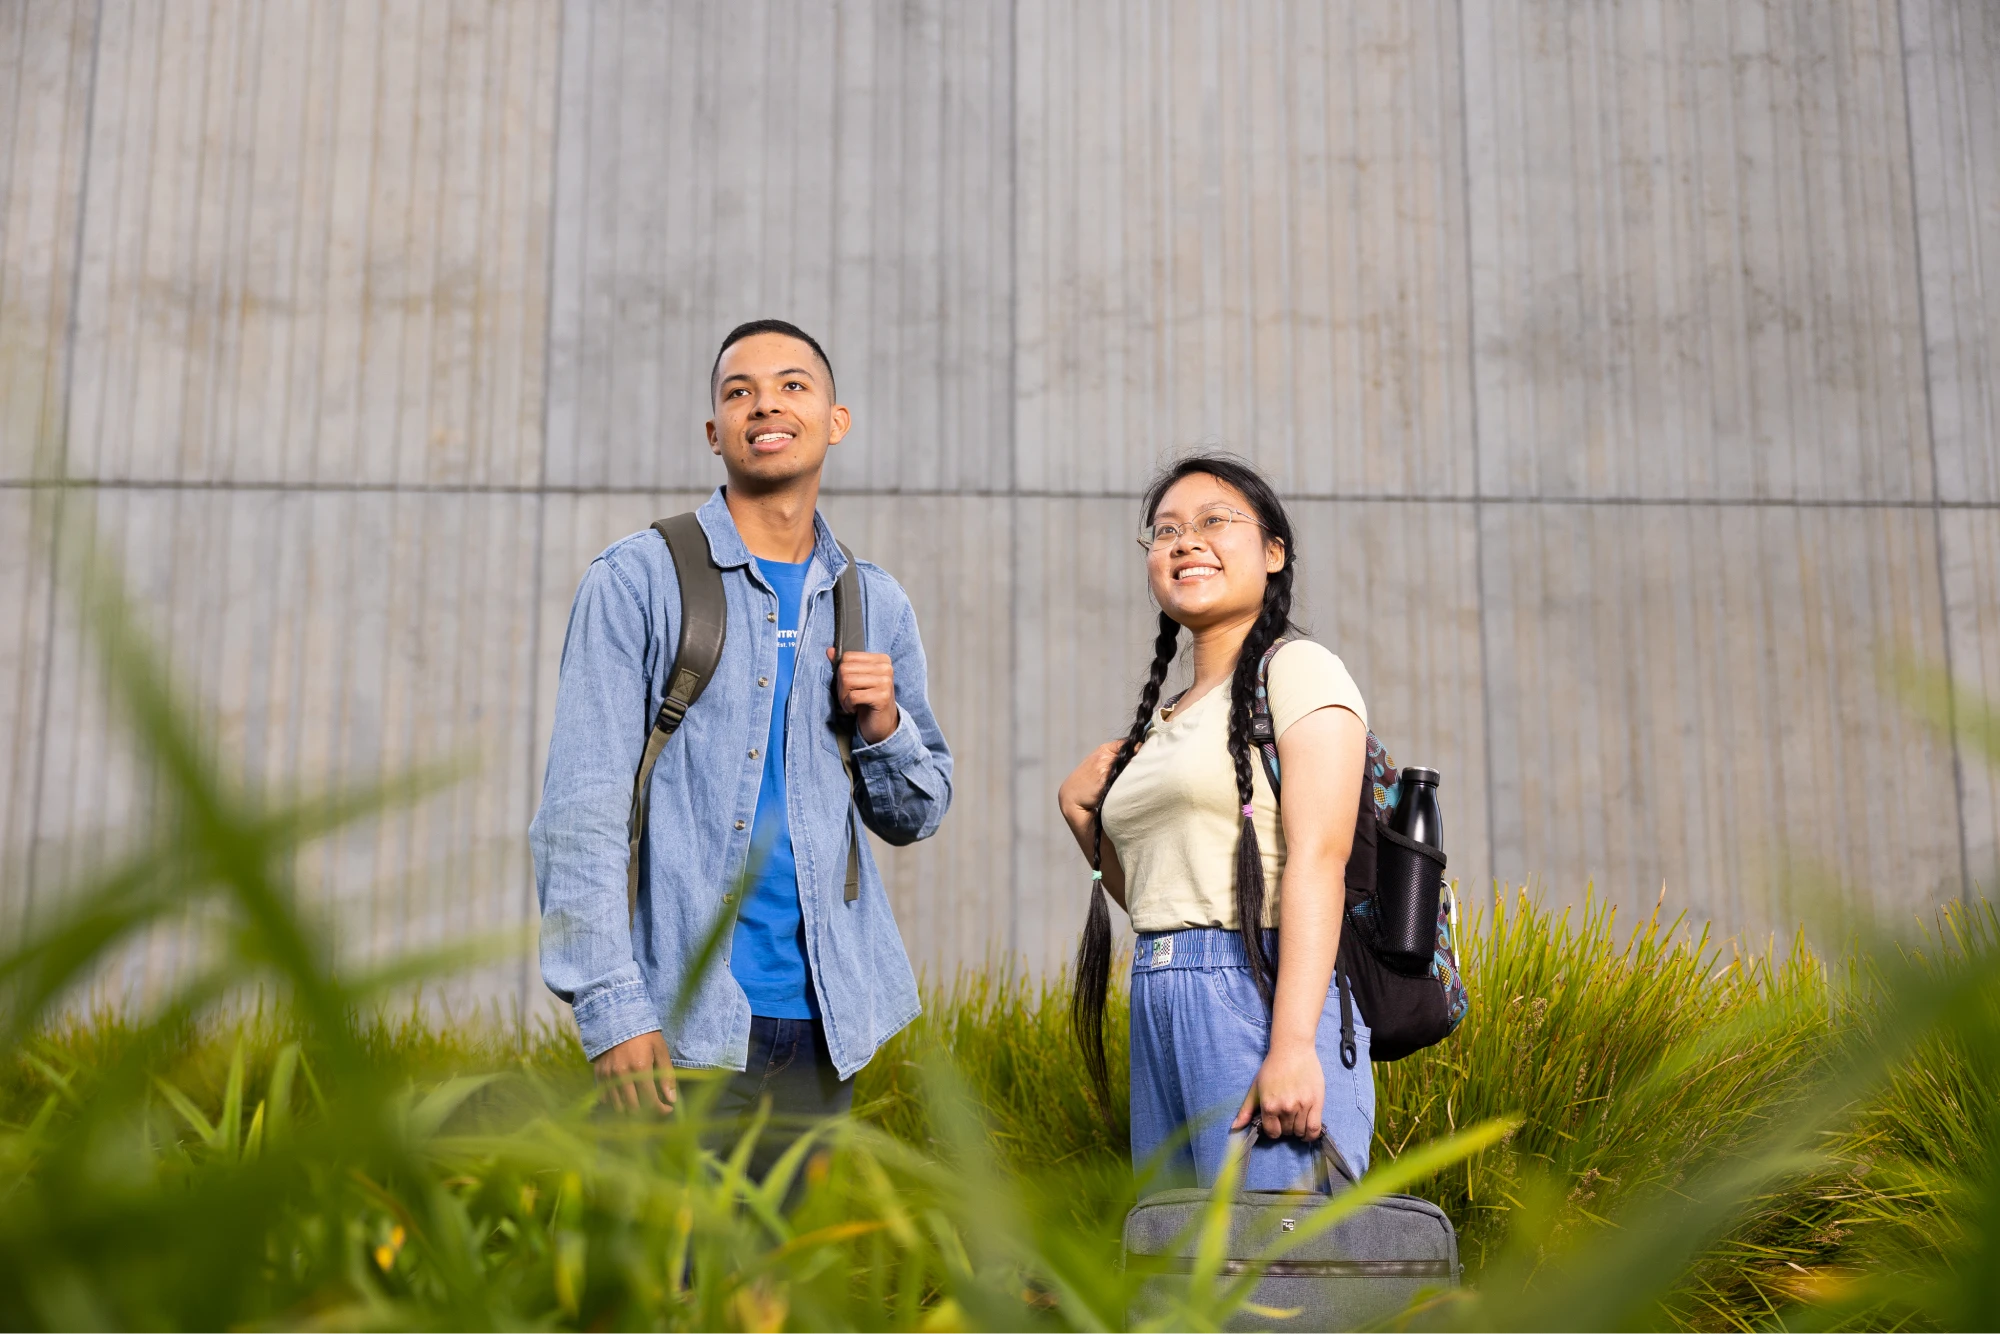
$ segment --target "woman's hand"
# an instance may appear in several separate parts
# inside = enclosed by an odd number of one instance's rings
[[[1087,861],[1097,855],[1097,865],[1105,890],[1121,908],[1125,907],[1123,871],[1111,841],[1107,836],[1100,845],[1096,836],[1096,813],[1104,797],[1110,769],[1123,742],[1110,741],[1094,749],[1061,784],[1058,793],[1059,810]]]
[[[1094,749],[1072,772],[1059,787],[1058,798],[1059,806],[1066,820],[1073,829],[1088,825],[1103,798],[1110,769],[1123,742],[1111,740]]]
[[[1259,1120],[1262,1134],[1268,1138],[1294,1137],[1316,1143],[1322,1135],[1326,1086],[1324,1072],[1314,1047],[1310,1042],[1272,1046],[1230,1129],[1235,1132],[1251,1124],[1254,1113]]]

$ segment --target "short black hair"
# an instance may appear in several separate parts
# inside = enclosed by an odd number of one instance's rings
[[[830,360],[818,341],[799,327],[787,321],[776,319],[759,319],[740,324],[727,334],[719,347],[711,372],[711,402],[719,390],[719,373],[720,361],[729,348],[746,338],[762,334],[779,334],[799,340],[809,346],[828,375],[828,390],[830,399],[835,397],[834,373],[831,367]]]

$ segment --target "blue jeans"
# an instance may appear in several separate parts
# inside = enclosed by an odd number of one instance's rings
[[[1206,1189],[1217,1178],[1230,1138],[1230,1125],[1255,1079],[1270,1044],[1270,1016],[1251,978],[1238,932],[1211,928],[1139,935],[1135,950],[1131,986],[1131,1145],[1135,1166],[1141,1166],[1185,1129],[1188,1133],[1166,1156],[1160,1188],[1197,1184]],[[1375,1098],[1369,1054],[1369,1032],[1357,1008],[1352,1012],[1357,1058],[1352,1070],[1343,1065],[1340,1054],[1340,1008],[1337,987],[1330,986],[1317,1033],[1316,1048],[1327,1083],[1322,1122],[1356,1176],[1366,1169],[1373,1132]],[[1242,1188],[1256,1190],[1310,1189],[1316,1180],[1317,1146],[1297,1139],[1259,1140],[1247,1162]],[[1277,933],[1267,933],[1267,948],[1275,950]]]
[[[747,1069],[731,1076],[714,1109],[719,1128],[732,1136],[754,1117],[761,1103],[769,1097],[772,1120],[761,1133],[748,1165],[752,1176],[760,1180],[780,1156],[808,1129],[808,1123],[842,1115],[852,1109],[853,1081],[841,1079],[829,1053],[822,1020],[754,1016],[751,1021]],[[719,1140],[716,1147],[726,1154],[728,1144]]]

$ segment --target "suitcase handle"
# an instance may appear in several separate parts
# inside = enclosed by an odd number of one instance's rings
[[[1358,1180],[1329,1133],[1324,1128],[1318,1146],[1319,1152],[1317,1163],[1320,1170],[1316,1188],[1329,1196],[1334,1195],[1333,1182],[1337,1178],[1350,1186],[1358,1185]],[[1254,1121],[1240,1131],[1233,1132],[1234,1136],[1241,1138],[1245,1155],[1253,1148],[1262,1134]],[[1247,1193],[1293,1194],[1298,1192],[1272,1191]]]

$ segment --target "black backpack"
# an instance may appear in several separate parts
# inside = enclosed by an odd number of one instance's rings
[[[650,525],[665,540],[674,560],[681,601],[681,620],[675,657],[669,667],[669,685],[652,726],[636,776],[628,824],[628,914],[637,914],[640,844],[646,827],[650,781],[658,756],[717,670],[726,634],[726,598],[722,578],[697,515],[690,511]],[[844,544],[839,544],[847,563],[834,588],[835,643],[838,655],[865,650],[865,624],[856,559]],[[859,831],[854,828],[851,809],[844,897],[850,904],[859,898]],[[839,750],[852,792],[854,781],[851,719],[835,714]]]
[[[1444,1040],[1455,1030],[1469,1007],[1469,996],[1455,955],[1456,905],[1448,885],[1440,895],[1434,956],[1423,966],[1412,968],[1404,958],[1379,949],[1378,887],[1393,878],[1412,884],[1427,876],[1441,880],[1446,860],[1441,852],[1404,837],[1388,826],[1400,777],[1396,764],[1371,730],[1366,738],[1365,766],[1352,848],[1345,873],[1345,913],[1336,967],[1342,993],[1342,1057],[1351,1068],[1356,1056],[1347,993],[1351,991],[1372,1031],[1371,1060],[1391,1063]],[[1261,752],[1274,796],[1280,792],[1280,764],[1266,690],[1268,667],[1284,640],[1270,647],[1261,659],[1253,704],[1251,737]]]

